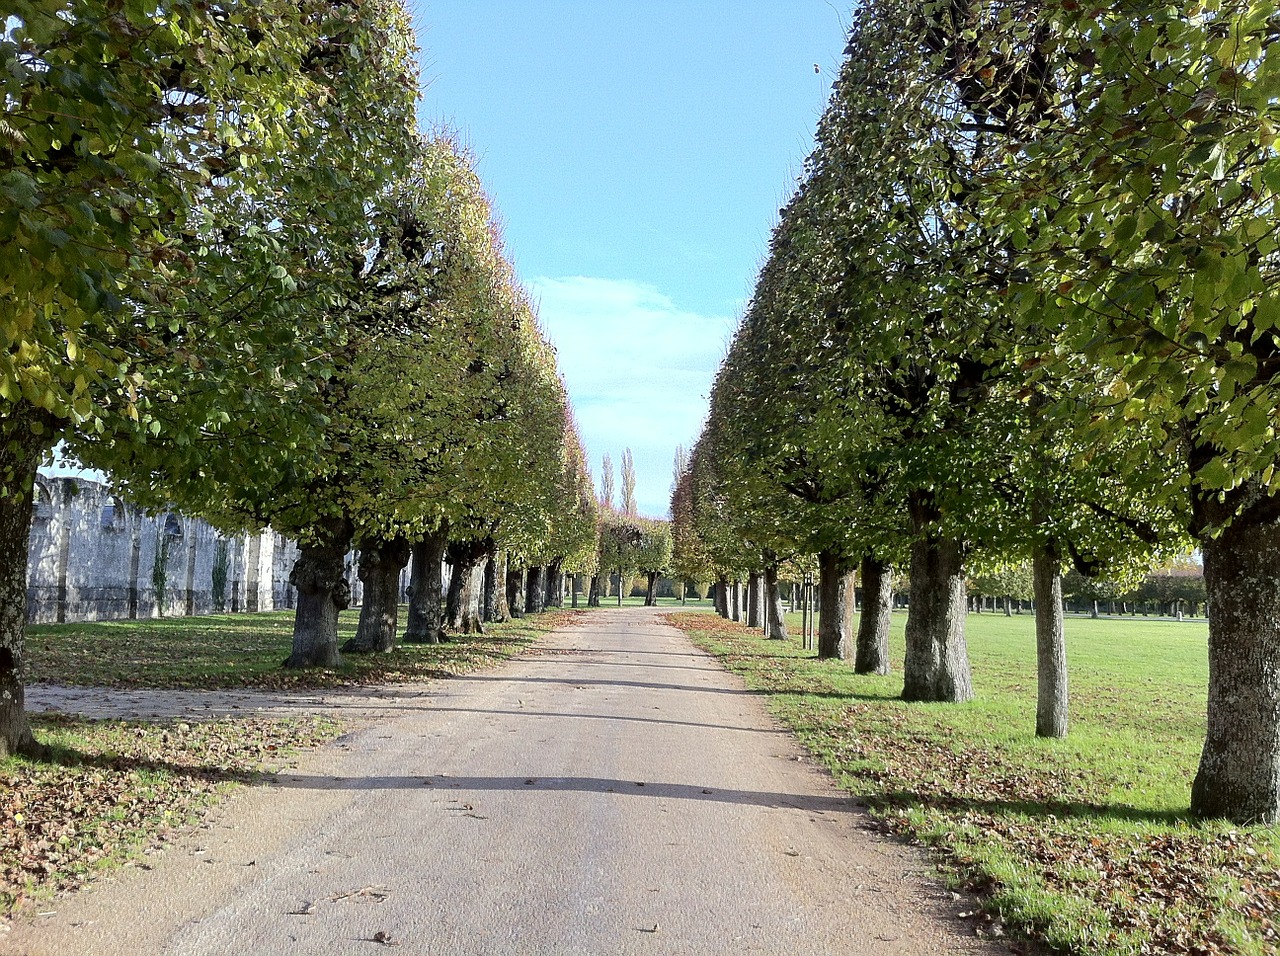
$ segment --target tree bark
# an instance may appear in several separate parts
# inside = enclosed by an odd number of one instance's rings
[[[446,524],[412,546],[410,597],[404,642],[415,644],[439,644],[443,629],[442,610],[443,597],[442,568],[448,542],[448,528]]]
[[[645,606],[656,606],[656,589],[659,576],[658,572],[654,571],[647,572],[647,580]]]
[[[12,492],[0,500],[0,757],[22,755],[35,759],[47,759],[50,750],[36,740],[25,712],[24,682],[26,669],[25,652],[29,544],[34,504],[34,485],[39,463],[46,450],[52,445],[53,426],[52,417],[23,403],[11,408],[0,421],[0,471]],[[36,420],[42,424],[41,435],[35,435],[31,426]]]
[[[938,535],[934,527],[938,515],[931,496],[915,496],[909,504],[914,535],[911,551],[910,603],[906,628],[903,699],[909,701],[962,702],[972,700],[973,692],[965,638],[965,581],[962,546],[958,541]]]
[[[450,583],[446,600],[445,623],[446,630],[462,634],[483,633],[483,627],[480,618],[480,598],[483,587],[482,566],[490,547],[490,541],[473,539],[467,541],[450,543],[448,547],[448,558],[451,568]]]
[[[736,579],[731,583],[731,599],[730,618],[732,621],[740,623],[743,619],[742,592],[741,582]]]
[[[818,659],[835,659],[848,660],[853,657],[853,642],[851,638],[852,609],[855,586],[854,574],[834,552],[824,551],[819,554],[820,579],[819,586]]]
[[[399,537],[389,541],[378,540],[366,542],[360,553],[359,575],[364,587],[360,616],[356,635],[341,647],[343,653],[389,652],[395,648],[398,619],[399,587],[401,573],[410,559],[411,548],[406,538]]]
[[[1060,560],[1053,543],[1036,548],[1033,557],[1033,575],[1037,648],[1038,691],[1036,726],[1036,736],[1049,738],[1059,738],[1067,736],[1069,692],[1065,640]]]
[[[505,573],[503,566],[506,557],[495,550],[491,549],[486,557],[484,568],[483,590],[481,619],[485,623],[497,623],[506,619],[505,606]]]
[[[563,606],[564,577],[562,569],[562,559],[557,558],[547,565],[545,575],[545,591],[544,608],[550,607],[559,608]]]
[[[778,581],[778,569],[776,563],[766,566],[764,573],[764,584],[767,614],[766,621],[766,637],[770,639],[785,640],[787,636],[784,614],[784,609]]]
[[[753,628],[764,628],[762,575],[753,572],[748,578],[747,609],[747,626]]]
[[[892,616],[893,590],[893,574],[891,566],[869,554],[863,557],[860,567],[863,596],[863,606],[859,624],[855,662],[855,672],[861,674],[888,674],[891,670],[889,654],[889,635]]]
[[[290,574],[290,582],[298,591],[292,650],[283,666],[290,668],[318,667],[337,668],[341,662],[338,645],[338,613],[350,604],[350,586],[345,576],[345,556],[349,549],[354,528],[350,520],[343,518],[317,528],[317,537],[314,542],[300,546],[299,557]]]
[[[587,606],[590,607],[600,607],[600,576],[598,573],[591,575],[590,579]]]
[[[545,592],[545,568],[541,566],[528,568],[527,576],[525,609],[527,613],[539,613],[544,610]]]
[[[514,620],[523,617],[525,613],[525,591],[526,573],[524,569],[513,565],[508,561],[506,577],[506,590],[508,607],[510,615]]]
[[[1280,624],[1280,524],[1244,510],[1217,538],[1205,533],[1200,536],[1209,611],[1209,679],[1206,738],[1191,795],[1191,811],[1200,818],[1226,818],[1236,822],[1273,824],[1280,821]]]
[[[730,613],[728,599],[728,583],[726,578],[722,576],[718,578],[715,584],[715,594],[714,603],[716,612],[724,619],[729,619]]]

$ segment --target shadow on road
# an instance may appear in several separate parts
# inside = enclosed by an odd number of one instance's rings
[[[573,687],[597,686],[608,687],[633,687],[654,690],[668,690],[741,696],[759,696],[760,692],[742,689],[723,688],[710,686],[697,686],[622,680],[557,678],[547,677],[508,677],[484,675],[465,675],[454,679],[456,682],[505,683],[533,683],[556,684]]]
[[[433,706],[429,709],[432,713],[443,712],[524,717],[541,717],[559,719],[581,719],[619,721],[667,726],[689,727],[736,732],[760,733],[784,738],[788,736],[782,729],[763,727],[741,727],[674,720],[626,716],[610,714],[542,712],[522,709],[515,710],[477,709],[458,707]]]
[[[441,791],[490,792],[516,791],[539,792],[575,792],[711,802],[823,813],[853,811],[860,808],[850,796],[817,796],[706,788],[695,785],[585,777],[372,776],[366,777],[330,777],[287,773],[265,782],[287,789],[310,789],[318,791],[412,789],[428,787]]]

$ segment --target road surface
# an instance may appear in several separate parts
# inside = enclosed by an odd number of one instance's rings
[[[55,915],[19,920],[0,940],[0,952],[33,956],[197,956],[403,953],[460,956],[776,954],[923,954],[1008,952],[978,938],[957,912],[968,907],[927,877],[927,867],[912,849],[868,830],[864,817],[769,719],[760,700],[649,609],[605,609],[579,625],[543,638],[537,649],[493,671],[432,685],[427,692],[369,700],[362,728],[265,785],[240,792],[199,829],[155,857],[150,871],[132,868],[49,907]]]

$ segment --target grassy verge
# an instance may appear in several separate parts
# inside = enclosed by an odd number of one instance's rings
[[[193,821],[234,787],[278,768],[292,754],[335,738],[344,725],[328,717],[286,718],[243,717],[204,721],[148,722],[88,719],[58,714],[30,714],[37,737],[54,749],[51,761],[35,762],[17,758],[0,761],[0,917],[49,900],[58,892],[76,888],[107,868],[145,864],[146,854]],[[440,646],[405,646],[383,655],[347,655],[341,670],[284,671],[281,665],[291,645],[292,611],[253,614],[42,626],[28,629],[29,681],[75,685],[178,690],[251,688],[285,690],[418,681],[461,674],[497,664],[529,646],[537,636],[571,621],[579,611],[550,612],[489,627],[487,635],[460,635]],[[354,634],[358,613],[345,611],[341,618],[342,639]]]
[[[986,932],[1009,930],[1071,954],[1259,954],[1280,952],[1280,834],[1270,829],[1194,823],[1184,813],[1202,742],[1207,671],[1204,624],[1074,619],[1066,622],[1072,687],[1072,728],[1067,740],[1045,741],[1034,738],[1036,691],[1032,618],[969,615],[969,647],[978,699],[967,705],[907,705],[899,700],[904,615],[895,615],[893,638],[894,676],[856,676],[845,662],[819,662],[793,640],[778,643],[706,613],[675,614],[671,620],[769,697],[771,708],[851,792],[864,799],[882,826],[940,849],[954,878],[983,893]]]
[[[495,664],[514,655],[539,635],[569,622],[577,612],[564,609],[488,626],[484,635],[458,635],[441,645],[403,645],[387,655],[344,655],[344,666],[336,670],[285,671],[280,665],[291,651],[293,611],[37,626],[27,629],[28,682],[89,686],[200,689],[249,688],[288,690],[417,681],[452,676]],[[353,610],[340,615],[340,641],[354,635],[359,613]]]
[[[0,915],[46,901],[58,892],[75,888],[102,872],[122,865],[145,865],[145,856],[180,828],[193,822],[236,783],[253,781],[260,773],[280,768],[290,755],[337,737],[343,725],[329,718],[244,718],[199,722],[148,723],[36,714],[31,719],[39,738],[53,747],[53,759],[41,763],[13,758],[0,763]]]

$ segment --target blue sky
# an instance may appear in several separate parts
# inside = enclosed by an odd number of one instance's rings
[[[845,0],[646,0],[625,4],[564,0],[408,0],[423,52],[423,124],[450,126],[471,149],[503,224],[508,253],[539,305],[541,323],[559,358],[597,481],[603,453],[617,463],[625,446],[634,451],[641,513],[665,516],[675,447],[694,443],[705,412],[710,381],[752,287],[778,209],[791,194],[840,61],[849,9]]]

